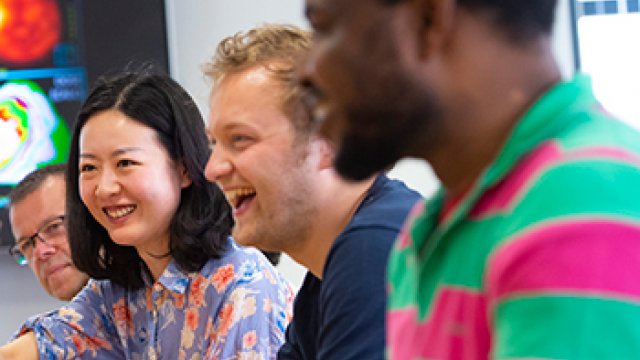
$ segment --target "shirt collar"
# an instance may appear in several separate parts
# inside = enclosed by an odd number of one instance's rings
[[[515,126],[495,160],[484,170],[468,192],[439,228],[437,232],[441,235],[466,216],[474,204],[486,190],[503,179],[524,155],[545,141],[555,136],[564,129],[572,125],[567,123],[570,114],[579,109],[598,105],[591,89],[591,79],[585,75],[577,75],[573,80],[559,82],[541,96],[523,115]],[[445,192],[442,186],[437,193],[427,204],[423,218],[437,215],[444,202]]]
[[[170,291],[180,294],[184,294],[192,277],[192,274],[185,271],[181,270],[173,258],[156,283],[161,285]],[[147,273],[144,271],[142,276],[146,286],[150,288],[155,285]]]

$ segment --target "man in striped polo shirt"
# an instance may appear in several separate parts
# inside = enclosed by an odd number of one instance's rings
[[[324,121],[323,130],[339,144],[335,167],[346,178],[362,179],[407,155],[430,161],[443,186],[435,198],[415,208],[395,245],[388,268],[389,294],[387,325],[387,351],[390,359],[467,359],[500,358],[615,359],[640,358],[640,228],[640,134],[606,114],[594,98],[588,78],[580,76],[563,82],[549,46],[556,0],[486,0],[307,0],[306,14],[316,31],[314,48],[304,66],[303,76],[314,115]]]

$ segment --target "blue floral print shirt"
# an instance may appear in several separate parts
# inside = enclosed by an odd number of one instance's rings
[[[202,359],[220,360],[235,359],[275,359],[278,350],[284,340],[284,332],[291,318],[291,305],[294,294],[290,285],[271,265],[260,252],[252,248],[239,247],[233,241],[222,258],[209,260],[199,273],[187,273],[180,270],[175,262],[171,262],[158,281],[140,290],[129,291],[106,280],[93,280],[67,305],[58,310],[29,319],[19,333],[34,331],[41,359],[183,359],[187,360]]]

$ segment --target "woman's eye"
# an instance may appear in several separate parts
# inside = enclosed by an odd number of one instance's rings
[[[120,167],[125,167],[129,166],[134,165],[134,161],[127,159],[122,159],[118,161],[117,165]]]
[[[81,164],[80,167],[80,172],[88,172],[94,170],[95,170],[95,166],[94,166],[91,164]]]

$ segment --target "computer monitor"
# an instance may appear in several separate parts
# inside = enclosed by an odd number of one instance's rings
[[[164,0],[0,0],[0,246],[13,243],[8,220],[8,192],[29,172],[48,164],[65,162],[68,156],[71,130],[77,113],[91,86],[100,75],[116,72],[136,64],[149,63],[159,70],[168,72],[168,57]]]

